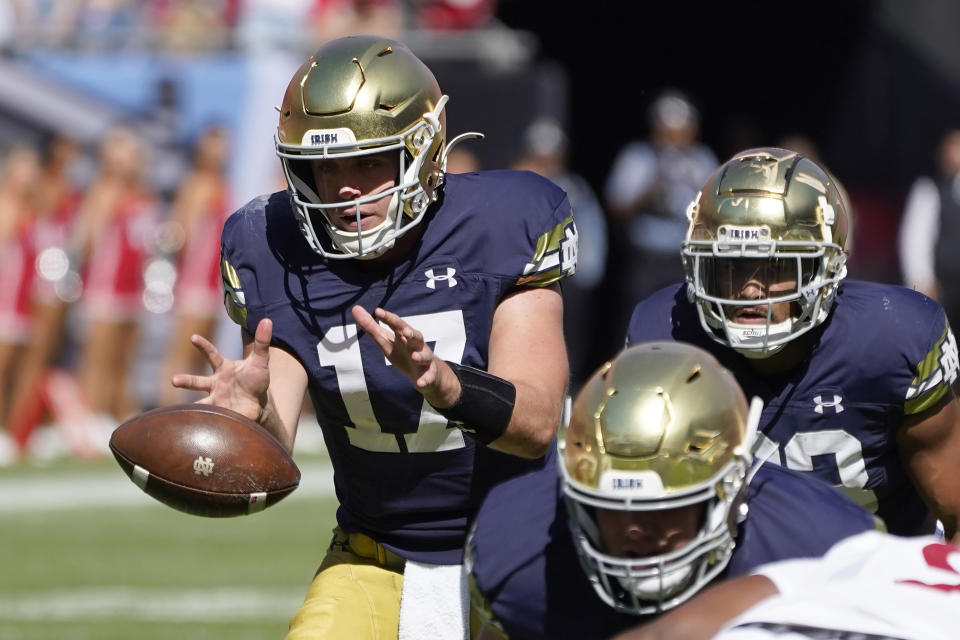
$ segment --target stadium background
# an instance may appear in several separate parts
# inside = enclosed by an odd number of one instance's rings
[[[476,22],[447,31],[406,24],[402,38],[433,67],[450,100],[448,111],[452,132],[483,130],[487,140],[468,143],[485,168],[506,166],[519,153],[522,129],[537,115],[553,115],[568,127],[572,165],[599,193],[618,147],[647,133],[646,106],[655,93],[668,86],[685,90],[700,109],[702,138],[721,159],[746,146],[770,144],[787,133],[803,133],[816,143],[827,165],[845,182],[858,214],[851,275],[898,283],[895,241],[905,193],[915,176],[933,171],[934,150],[942,132],[960,121],[960,5],[944,0],[904,3],[893,0],[812,1],[794,5],[758,2],[585,3],[565,1],[505,0],[483,3]],[[7,551],[8,565],[0,575],[0,637],[11,638],[212,637],[277,638],[308,580],[334,514],[327,468],[314,426],[308,426],[297,458],[307,472],[301,491],[268,512],[249,519],[213,522],[172,512],[141,495],[108,459],[80,462],[51,455],[0,469],[0,546]],[[291,72],[317,43],[280,23],[227,46],[162,50],[151,30],[140,24],[76,37],[67,45],[52,45],[42,31],[18,29],[8,2],[0,2],[0,150],[18,139],[39,141],[52,131],[76,136],[91,148],[112,122],[132,122],[153,142],[152,173],[161,188],[171,189],[189,142],[207,123],[224,122],[235,137],[231,170],[234,205],[277,186],[280,176],[272,145],[276,105]],[[156,378],[152,371],[166,326],[162,315],[148,313],[137,377],[144,402],[149,404]],[[608,331],[590,337],[599,362],[620,344],[622,337]],[[228,352],[238,347],[234,328],[224,321],[216,341]],[[280,556],[268,549],[277,529],[290,535]],[[614,253],[603,290],[609,294],[618,272]],[[420,2],[404,2],[408,22]]]

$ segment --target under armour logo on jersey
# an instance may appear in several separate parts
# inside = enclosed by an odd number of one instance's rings
[[[445,267],[445,273],[436,274],[434,268],[428,269],[423,273],[428,279],[426,286],[431,289],[437,289],[437,282],[446,282],[448,289],[457,285],[457,281],[454,277],[456,270],[452,267]]]
[[[814,411],[819,414],[824,414],[824,407],[833,408],[835,413],[840,413],[844,411],[844,409],[841,403],[842,399],[841,395],[833,394],[832,401],[824,401],[822,395],[815,396],[813,400],[815,404]]]

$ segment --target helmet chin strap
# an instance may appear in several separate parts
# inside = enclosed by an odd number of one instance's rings
[[[788,342],[784,341],[774,344],[769,343],[789,336],[793,325],[793,319],[788,319],[780,323],[765,325],[765,337],[745,336],[746,332],[753,332],[757,331],[757,325],[746,325],[725,321],[723,329],[732,348],[748,359],[762,359],[781,351]],[[754,345],[762,345],[765,340],[768,344],[764,346],[751,346]]]
[[[638,579],[618,579],[622,588],[630,591],[638,598],[645,601],[661,602],[679,593],[689,582],[694,572],[694,565],[686,564],[670,570],[663,571],[657,576]]]

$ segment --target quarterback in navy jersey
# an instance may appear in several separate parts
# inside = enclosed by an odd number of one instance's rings
[[[203,337],[192,338],[215,368],[212,377],[175,376],[174,385],[210,392],[204,401],[232,408],[263,424],[291,451],[305,393],[309,392],[334,468],[338,528],[301,609],[293,619],[288,637],[394,638],[404,634],[405,615],[399,604],[414,565],[446,566],[456,588],[468,524],[489,488],[503,479],[542,466],[559,424],[568,372],[562,332],[559,280],[575,272],[577,235],[566,194],[554,184],[531,173],[503,171],[445,175],[446,142],[445,101],[431,72],[402,43],[373,36],[340,38],[323,46],[294,74],[280,109],[277,145],[289,190],[256,198],[229,217],[222,232],[222,269],[228,314],[242,328],[244,359],[227,360]],[[451,618],[438,608],[461,605],[455,595],[452,603],[439,600],[417,614]]]
[[[491,490],[479,511],[468,541],[466,565],[470,573],[472,638],[605,638],[676,606],[716,579],[748,573],[756,566],[777,559],[820,556],[840,539],[875,527],[875,518],[830,486],[779,466],[750,460],[748,444],[760,406],[748,412],[746,400],[733,377],[706,351],[677,342],[639,344],[622,352],[590,379],[578,396],[559,462],[551,455],[545,468],[509,480]]]
[[[744,151],[722,165],[704,186],[687,213],[691,223],[682,250],[687,282],[660,291],[637,305],[629,323],[627,345],[656,339],[684,341],[707,349],[736,376],[746,394],[764,399],[755,455],[832,483],[882,518],[891,534],[909,535],[932,532],[939,518],[947,536],[957,539],[957,515],[960,511],[960,433],[955,393],[958,365],[956,341],[941,306],[922,294],[901,287],[846,279],[847,203],[831,174],[808,159],[784,149],[767,148]]]

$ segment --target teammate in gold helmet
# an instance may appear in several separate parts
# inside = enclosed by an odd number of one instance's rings
[[[559,454],[545,469],[509,480],[491,490],[480,510],[468,543],[472,638],[604,638],[679,605],[718,578],[748,573],[757,564],[777,559],[820,555],[839,539],[874,527],[874,517],[826,484],[754,458],[751,451],[762,403],[748,403],[732,374],[703,349],[675,342],[652,342],[629,347],[599,369],[578,392]]]
[[[756,148],[739,153],[720,166],[706,182],[688,209],[689,227],[678,256],[683,262],[687,281],[664,289],[637,304],[628,327],[627,344],[664,339],[691,343],[707,349],[732,371],[748,395],[761,397],[766,405],[760,420],[758,448],[770,460],[835,484],[882,518],[891,532],[902,535],[934,532],[937,518],[949,537],[956,537],[960,504],[960,468],[954,462],[960,450],[960,415],[953,388],[958,376],[957,345],[941,305],[914,290],[846,278],[849,227],[847,194],[828,169],[796,152],[778,148]]]
[[[301,608],[293,617],[287,638],[332,638],[463,637],[459,571],[468,524],[487,488],[498,481],[540,466],[559,425],[567,377],[559,281],[576,270],[577,234],[566,193],[550,182],[531,173],[500,171],[446,174],[446,156],[456,140],[448,135],[444,95],[430,69],[401,42],[376,36],[354,36],[328,42],[307,59],[291,78],[279,109],[276,148],[288,189],[256,198],[229,217],[220,236],[226,310],[240,327],[245,348],[242,360],[225,359],[207,339],[194,338],[214,368],[212,376],[175,376],[174,385],[209,393],[203,401],[228,407],[260,422],[292,451],[305,395],[308,390],[333,464],[338,525]]]
[[[689,292],[697,303],[701,321],[707,334],[750,358],[764,358],[782,349],[787,343],[822,323],[827,318],[840,281],[847,275],[845,247],[848,231],[848,207],[834,179],[813,162],[790,151],[772,149],[746,153],[712,175],[688,210],[689,226],[682,251]],[[759,295],[748,295],[742,288],[744,281],[754,287]]]

